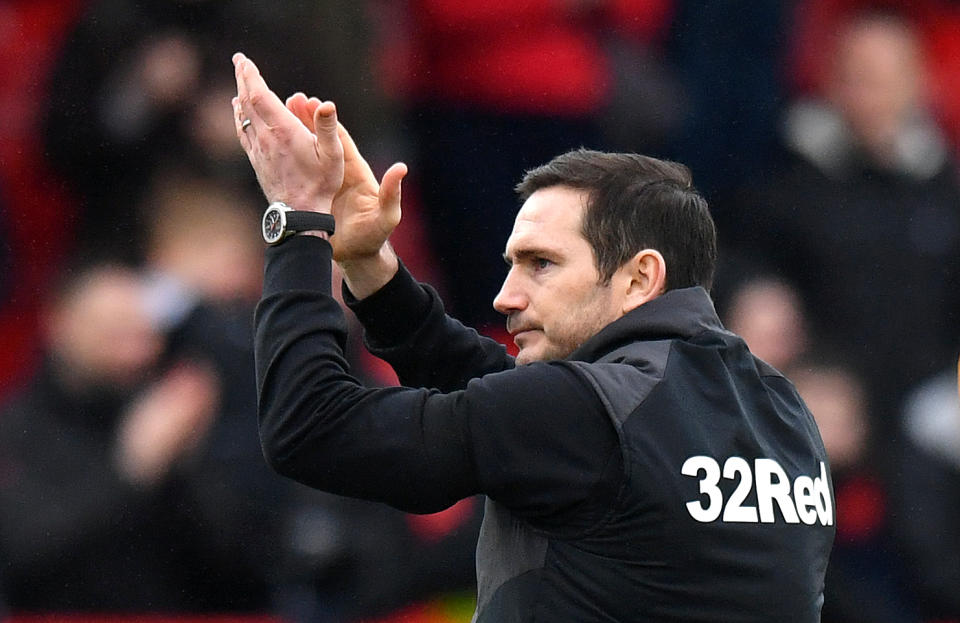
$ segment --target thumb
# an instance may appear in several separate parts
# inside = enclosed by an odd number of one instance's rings
[[[319,104],[314,111],[313,118],[315,133],[318,137],[336,137],[338,124],[335,104],[331,101],[324,101]]]
[[[380,186],[378,194],[379,203],[382,211],[394,226],[400,222],[401,214],[401,187],[403,178],[408,174],[408,168],[404,163],[399,162],[392,165],[384,174]]]

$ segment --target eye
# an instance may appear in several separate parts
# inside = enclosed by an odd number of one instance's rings
[[[550,260],[540,257],[534,258],[534,265],[537,270],[543,270],[547,268],[553,264]]]

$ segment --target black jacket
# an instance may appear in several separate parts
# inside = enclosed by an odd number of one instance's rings
[[[341,311],[329,292],[329,244],[318,239],[298,238],[269,251],[264,294],[257,313],[257,354],[262,442],[268,458],[279,471],[309,485],[337,493],[378,500],[418,513],[438,510],[469,494],[484,493],[490,498],[478,548],[478,621],[817,621],[822,600],[823,576],[833,536],[833,502],[825,453],[813,420],[787,380],[751,356],[742,341],[722,328],[705,291],[695,288],[666,293],[606,327],[566,360],[516,367],[500,346],[445,316],[434,291],[417,285],[404,270],[378,293],[352,306],[368,329],[367,340],[374,352],[391,362],[408,388],[362,388],[348,375],[342,356],[344,325]]]

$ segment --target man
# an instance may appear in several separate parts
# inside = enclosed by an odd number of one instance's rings
[[[881,445],[898,436],[901,408],[911,388],[952,364],[959,344],[956,328],[960,320],[960,190],[956,173],[958,164],[942,130],[928,107],[923,78],[927,67],[917,26],[895,11],[868,9],[846,13],[824,30],[835,38],[823,55],[831,60],[817,95],[794,102],[787,108],[782,161],[765,180],[752,180],[743,200],[755,209],[731,212],[729,246],[747,260],[761,262],[796,285],[806,305],[813,332],[845,354],[866,384],[869,416]]]
[[[511,268],[493,305],[504,314],[520,353],[515,361],[500,347],[446,316],[434,291],[413,281],[386,241],[399,219],[400,183],[406,167],[394,164],[379,186],[337,120],[334,104],[296,94],[283,103],[267,88],[253,63],[240,54],[234,57],[238,86],[234,107],[237,132],[269,201],[335,216],[336,236],[313,230],[268,249],[264,290],[256,318],[261,437],[266,455],[276,470],[305,484],[339,494],[378,500],[415,513],[437,511],[470,494],[485,493],[489,499],[477,551],[478,588],[477,621],[817,621],[822,603],[823,576],[833,536],[833,503],[825,453],[812,418],[787,380],[750,354],[741,340],[721,327],[707,293],[715,259],[715,234],[705,201],[692,190],[685,167],[641,156],[574,151],[528,173],[519,187],[525,199],[503,254]],[[338,261],[345,277],[345,297],[365,325],[369,348],[392,363],[406,387],[369,390],[349,376],[341,353],[345,335],[342,312],[330,293],[330,257]],[[299,229],[331,229],[321,216],[299,217],[317,222]]]
[[[193,465],[212,422],[218,400],[216,377],[202,365],[185,362],[167,371],[160,371],[164,340],[149,320],[140,275],[122,266],[98,264],[68,272],[52,293],[43,314],[44,359],[30,383],[0,407],[0,586],[12,610],[43,612],[136,612],[150,610],[193,612],[239,605],[235,588],[242,584],[235,555],[222,565],[223,551],[209,535],[221,537],[223,506],[219,514],[205,513],[200,493],[211,489]]]

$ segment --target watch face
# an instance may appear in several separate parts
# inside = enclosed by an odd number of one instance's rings
[[[284,226],[282,210],[276,208],[270,208],[265,213],[263,217],[262,228],[263,239],[269,244],[273,244],[280,240],[283,234]]]

